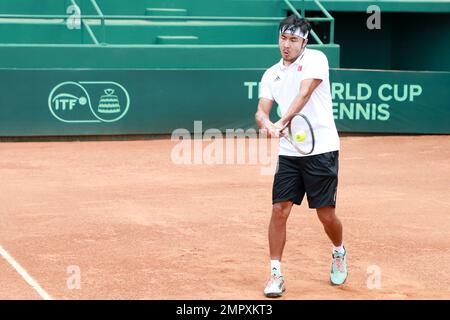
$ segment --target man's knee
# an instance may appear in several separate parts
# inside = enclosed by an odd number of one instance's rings
[[[292,207],[292,203],[288,202],[279,202],[281,203],[277,203],[273,204],[272,215],[273,219],[278,222],[285,222],[288,218]]]
[[[317,214],[319,219],[323,225],[330,225],[334,223],[337,219],[336,214],[335,216],[335,211],[334,207],[323,207],[325,208],[321,208],[317,209]]]

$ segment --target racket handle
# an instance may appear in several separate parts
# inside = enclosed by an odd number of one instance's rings
[[[290,123],[290,121],[284,125],[279,131],[281,136],[287,136],[285,132],[288,127],[289,127]]]

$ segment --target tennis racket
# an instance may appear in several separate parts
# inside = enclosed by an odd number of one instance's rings
[[[283,127],[280,132],[291,144],[300,154],[305,155],[311,154],[314,150],[315,144],[315,139],[313,129],[310,122],[306,116],[302,114],[298,113],[290,120],[290,122]]]

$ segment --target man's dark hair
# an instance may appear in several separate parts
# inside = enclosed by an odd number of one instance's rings
[[[303,34],[309,33],[311,29],[311,26],[308,21],[304,18],[300,18],[293,14],[281,21],[279,27],[279,32],[283,33],[287,31],[293,31],[299,28]]]

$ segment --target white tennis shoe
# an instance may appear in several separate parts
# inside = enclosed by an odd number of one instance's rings
[[[268,281],[266,286],[264,290],[264,295],[267,297],[272,298],[281,297],[285,290],[284,280],[284,276],[278,276],[272,275]]]

